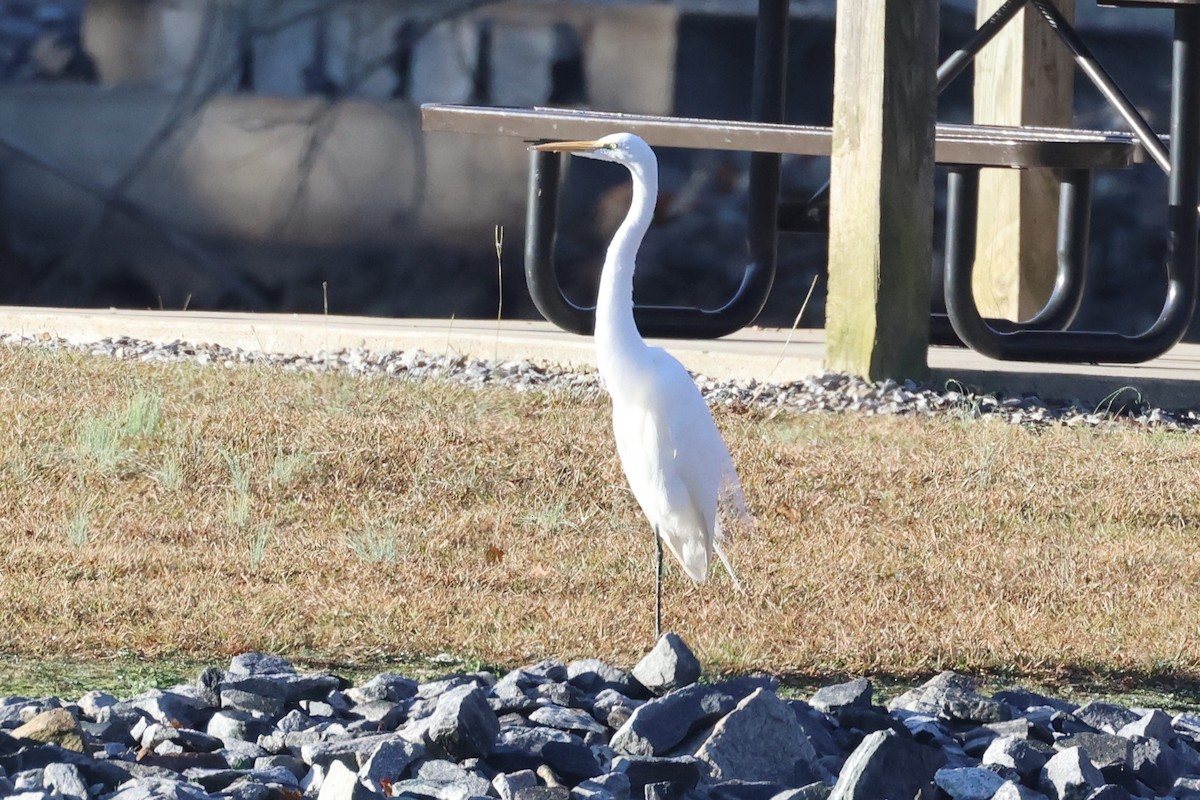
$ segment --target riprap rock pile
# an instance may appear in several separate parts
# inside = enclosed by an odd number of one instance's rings
[[[228,798],[232,800],[359,800],[396,796],[416,800],[870,800],[874,798],[1112,800],[1135,797],[1200,798],[1200,718],[1095,701],[1079,706],[1019,689],[982,695],[971,680],[948,671],[882,706],[875,705],[871,683],[864,678],[819,689],[808,701],[779,697],[776,681],[763,675],[699,684],[700,665],[679,637],[669,634],[629,673],[597,660],[545,661],[498,676],[486,672],[459,674],[424,683],[387,673],[354,687],[335,675],[301,673],[281,658],[250,653],[234,658],[228,669],[207,668],[194,683],[123,700],[95,691],[74,702],[0,698],[0,794],[24,800],[106,798],[121,800]]]

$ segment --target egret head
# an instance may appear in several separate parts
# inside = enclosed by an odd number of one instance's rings
[[[626,165],[650,163],[654,162],[653,152],[648,144],[636,135],[628,133],[614,133],[593,141],[573,141],[551,142],[537,145],[535,149],[542,151],[565,152],[591,159],[614,162]]]

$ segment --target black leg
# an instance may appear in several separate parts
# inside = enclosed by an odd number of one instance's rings
[[[655,592],[655,612],[654,635],[656,642],[661,636],[662,604],[662,579],[663,553],[662,542],[656,527],[654,529],[654,536],[656,547]]]

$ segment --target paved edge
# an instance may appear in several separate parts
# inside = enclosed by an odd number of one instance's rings
[[[163,343],[179,340],[251,350],[305,354],[361,347],[376,350],[418,349],[437,354],[455,354],[470,358],[510,360],[527,359],[574,368],[593,368],[595,364],[591,338],[566,333],[543,321],[390,319],[351,316],[182,311],[138,311],[0,306],[0,332],[33,335],[45,333],[78,343],[123,336]],[[1062,365],[997,362],[960,348],[932,348],[930,382],[939,388],[954,382],[969,390],[986,393],[1036,395],[1046,401],[1074,400],[1095,407],[1140,400],[1165,409],[1200,408],[1200,345],[1179,345],[1166,356],[1143,365]],[[823,372],[824,331],[749,328],[719,340],[654,340],[677,356],[689,369],[710,378],[785,383]]]

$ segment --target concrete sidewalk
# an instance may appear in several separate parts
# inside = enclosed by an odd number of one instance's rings
[[[133,311],[14,307],[0,306],[0,333],[33,334],[48,333],[77,343],[122,336],[159,342],[184,341],[275,352],[304,353],[360,347],[376,350],[419,349],[434,353],[454,353],[473,358],[528,359],[577,367],[595,365],[591,339],[566,333],[545,322],[514,321],[395,319],[344,316],[181,311]],[[1066,365],[993,361],[967,349],[932,347],[929,359],[935,386],[953,380],[979,391],[1036,395],[1047,400],[1077,399],[1095,405],[1115,392],[1132,388],[1153,405],[1169,409],[1200,408],[1200,345],[1183,344],[1159,359],[1140,365]],[[734,378],[783,383],[823,371],[824,331],[749,328],[719,340],[653,340],[676,355],[690,370],[715,378]]]

